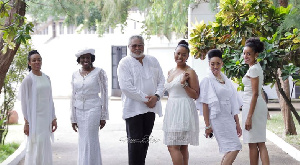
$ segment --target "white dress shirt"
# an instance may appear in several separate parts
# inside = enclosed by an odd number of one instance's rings
[[[161,68],[157,59],[152,56],[146,55],[145,56],[142,61],[143,65],[136,59],[130,56],[123,57],[119,63],[117,71],[120,88],[122,92],[123,112],[123,119],[125,119],[149,112],[153,112],[157,114],[161,117],[162,115],[162,108],[159,100],[154,108],[148,108],[144,102],[148,102],[147,96],[158,94],[161,97],[163,97],[165,79]]]

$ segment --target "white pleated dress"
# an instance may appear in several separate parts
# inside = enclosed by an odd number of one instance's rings
[[[264,78],[262,69],[259,63],[256,64],[250,67],[246,74],[243,78],[242,81],[244,85],[243,105],[242,110],[242,117],[243,139],[243,143],[253,143],[266,142],[266,131],[267,115],[268,109],[266,103],[262,97],[261,94],[262,87]],[[259,94],[254,112],[252,116],[252,129],[250,129],[250,131],[245,130],[245,123],[249,112],[251,100],[252,98],[252,92],[251,79],[246,76],[248,76],[252,78],[258,77],[259,78],[259,82],[258,86],[259,90],[258,94]]]
[[[182,88],[180,81],[184,74],[180,74],[180,75],[176,77],[170,83],[166,82],[165,87],[169,94],[169,96],[166,107],[163,125],[164,139],[163,143],[166,145],[189,145],[187,144],[195,145],[199,145],[199,119],[194,100],[188,96],[184,88]]]

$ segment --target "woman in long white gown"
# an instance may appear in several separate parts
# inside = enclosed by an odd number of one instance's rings
[[[177,49],[176,47],[174,54],[175,61],[177,64],[176,68],[169,71],[169,75],[165,87],[169,94],[168,101],[166,107],[164,120],[163,124],[164,138],[164,144],[167,145],[174,165],[187,165],[189,157],[188,144],[195,145],[199,145],[199,119],[194,100],[199,97],[199,84],[197,75],[193,69],[186,65],[186,61],[189,56],[189,52],[188,43],[183,40],[178,43]]]
[[[268,152],[265,144],[266,140],[266,133],[267,113],[268,109],[266,103],[262,97],[261,92],[264,78],[263,75],[263,71],[260,65],[256,60],[260,52],[264,51],[264,44],[257,38],[249,38],[246,42],[243,52],[244,58],[245,63],[249,65],[249,69],[246,74],[243,78],[242,81],[244,85],[243,108],[243,117],[242,115],[243,123],[243,142],[248,143],[249,147],[250,165],[258,165],[259,154],[263,165],[270,165]]]
[[[93,66],[93,63],[95,59],[95,49],[85,49],[79,51],[75,56],[77,57],[77,61],[82,67],[78,70],[73,73],[72,80],[72,88],[71,111],[71,120],[73,129],[76,133],[78,128],[79,133],[78,154],[78,165],[102,165],[99,138],[99,128],[102,129],[105,125],[109,117],[108,110],[107,78],[106,74],[104,70]],[[99,97],[99,93],[101,93],[101,98]]]
[[[20,89],[19,98],[21,100],[21,104],[23,115],[25,120],[24,133],[28,136],[27,143],[25,161],[25,165],[52,165],[52,152],[50,138],[51,136],[53,141],[53,133],[57,128],[54,106],[53,102],[51,85],[50,80],[48,76],[41,72],[42,59],[39,53],[35,49],[34,51],[29,52],[28,59],[28,66],[30,73],[25,78],[22,82]]]
[[[219,151],[224,154],[221,165],[231,165],[234,161],[237,155],[242,148],[239,138],[241,136],[242,132],[239,122],[239,118],[238,116],[240,107],[242,102],[238,95],[236,90],[233,86],[231,82],[221,71],[223,65],[222,56],[222,52],[217,49],[212,49],[207,53],[209,61],[209,65],[210,69],[208,72],[208,76],[203,79],[200,84],[200,96],[197,102],[197,106],[203,113],[203,115],[206,127],[205,128],[205,134],[208,138],[212,132],[215,136],[219,146]]]

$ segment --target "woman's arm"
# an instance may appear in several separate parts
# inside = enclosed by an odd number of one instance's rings
[[[235,116],[234,114],[234,119],[236,123],[236,128],[238,137],[240,137],[242,134],[242,130],[240,126],[238,114],[236,114]]]
[[[251,82],[252,90],[252,99],[251,99],[249,112],[245,123],[245,129],[249,131],[252,127],[252,116],[254,112],[256,106],[257,100],[257,99],[259,95],[258,91],[259,77],[254,77],[256,78],[250,78]]]
[[[209,137],[210,133],[214,132],[213,131],[211,127],[210,121],[209,118],[209,111],[208,104],[203,103],[203,114],[205,125],[206,126],[205,129],[206,138]]]
[[[197,99],[199,97],[200,91],[199,83],[197,74],[196,73],[194,70],[188,70],[183,77],[181,81],[181,84],[185,84],[186,81],[188,84],[188,85],[184,87],[185,91],[187,92],[188,96],[194,99]]]
[[[102,106],[101,115],[100,119],[103,120],[107,120],[109,119],[108,104],[108,88],[106,72],[102,69],[101,69],[99,77],[100,78],[99,83],[101,91],[101,97],[103,105]]]

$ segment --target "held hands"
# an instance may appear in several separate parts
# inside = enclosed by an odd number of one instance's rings
[[[155,96],[146,96],[147,99],[148,97],[148,102],[143,102],[148,106],[146,107],[153,108],[154,108],[156,104],[157,100],[157,97]]]
[[[52,132],[55,132],[57,128],[57,121],[56,120],[58,119],[54,119],[52,122]]]
[[[245,128],[247,131],[251,131],[249,130],[252,129],[252,118],[250,118],[248,117],[245,123]]]
[[[106,120],[100,120],[100,131],[106,124]]]

